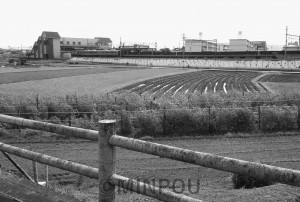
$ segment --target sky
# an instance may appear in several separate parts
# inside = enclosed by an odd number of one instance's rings
[[[61,0],[53,0],[49,1],[39,0],[0,0],[0,44],[0,48],[32,46],[43,31],[57,31],[61,37],[87,38],[102,37],[109,37],[116,47],[121,41],[126,44],[141,43],[153,45],[157,43],[158,48],[173,48],[182,45],[182,35],[189,39],[199,39],[199,33],[202,32],[202,39],[207,40],[217,39],[219,43],[229,43],[229,39],[238,39],[238,32],[242,31],[242,37],[252,41],[267,41],[267,45],[285,45],[285,30],[288,25],[288,34],[300,35],[300,17],[299,12],[300,0],[183,0]]]

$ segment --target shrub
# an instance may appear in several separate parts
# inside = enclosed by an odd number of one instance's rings
[[[52,116],[50,119],[49,118],[47,122],[55,124],[61,124],[61,120],[57,117],[56,116]]]
[[[48,115],[48,119],[49,119],[54,116],[55,116],[61,120],[63,120],[67,119],[70,115],[69,113],[73,113],[74,112],[73,107],[66,103],[59,103],[51,101],[51,102],[46,103],[47,111]]]
[[[211,125],[213,126],[214,132],[221,133],[223,134],[229,132],[236,132],[234,133],[243,132],[251,132],[254,130],[255,122],[253,113],[249,110],[244,108],[234,108],[220,109],[214,108],[212,109],[211,118]]]
[[[4,114],[16,116],[18,112],[18,111],[15,106],[5,103],[0,103],[0,114]]]
[[[130,115],[128,112],[124,111],[122,111],[120,117],[121,115],[120,127],[120,131],[122,135],[128,135],[133,133],[133,126]]]
[[[293,113],[293,108],[289,107],[277,107],[275,106],[269,107],[263,106],[265,107],[261,107],[261,129],[263,132],[267,132],[284,131],[293,130],[297,124],[296,113],[297,112]]]
[[[20,116],[27,119],[35,119],[38,115],[39,114],[37,109],[36,106],[35,106],[28,104],[24,103],[26,102],[21,102],[18,108],[20,113]]]
[[[72,126],[75,127],[87,129],[98,130],[98,122],[94,122],[96,121],[90,119],[86,116],[79,118],[72,117],[71,122]]]
[[[86,96],[82,96],[78,97],[76,95],[74,96],[68,96],[67,103],[68,104],[71,106],[76,113],[76,117],[82,117],[86,116],[90,118],[91,118],[92,114],[96,112],[96,104],[93,103],[93,99],[91,97],[84,95]]]
[[[243,188],[248,189],[257,188],[265,186],[268,186],[273,184],[275,183],[263,180],[259,180],[249,176],[246,176],[238,174],[233,174],[232,178],[233,186],[234,184],[234,189],[238,189]]]
[[[203,130],[198,123],[198,119],[197,114],[195,114],[192,110],[186,109],[180,109],[176,110],[166,110],[165,114],[163,118],[164,132],[169,135],[171,134],[186,135],[191,135],[196,133],[200,128]],[[200,115],[199,119],[204,118],[203,116],[201,117]]]
[[[138,136],[157,136],[161,134],[162,130],[161,122],[160,118],[160,114],[156,113],[154,112],[156,111],[144,111],[137,114],[137,128],[141,129],[140,130],[140,134],[139,132]]]

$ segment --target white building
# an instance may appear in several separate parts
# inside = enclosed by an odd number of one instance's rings
[[[229,42],[229,51],[256,51],[256,46],[250,41],[246,39],[230,39]]]
[[[211,41],[195,39],[186,39],[185,42],[185,52],[216,52],[217,50],[217,41]]]

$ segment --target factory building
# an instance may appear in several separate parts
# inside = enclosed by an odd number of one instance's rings
[[[78,38],[62,37],[57,33],[59,32],[54,32],[44,31],[38,38],[38,39],[34,44],[33,48],[32,49],[32,54],[33,54],[35,58],[44,59],[60,59],[61,57],[61,52],[63,51],[67,51],[79,49],[98,50],[104,50],[111,49],[112,47],[112,41],[108,38],[98,37],[92,38],[94,39],[86,38]]]
[[[263,51],[267,51],[268,50],[266,41],[252,41],[253,45],[255,46],[256,50]]]
[[[185,42],[185,52],[221,52],[228,51],[228,44],[218,43],[217,44],[217,40],[210,40],[192,39],[186,39]]]
[[[256,49],[254,44],[250,41],[246,39],[230,39],[229,42],[229,51],[234,51],[232,52],[239,51],[255,51]]]
[[[34,55],[35,58],[52,59],[59,59],[60,57],[60,35],[56,32],[50,32],[44,31],[38,38],[38,39],[34,44],[32,51]]]

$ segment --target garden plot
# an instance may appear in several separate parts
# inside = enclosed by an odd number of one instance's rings
[[[236,91],[234,90],[246,92],[261,91],[257,87],[251,80],[260,75],[262,73],[250,71],[215,71],[205,70],[203,71],[198,71],[175,75],[152,79],[133,84],[123,88],[120,90],[127,90],[132,92],[136,92],[140,94],[148,93],[154,96],[159,97],[168,94],[174,95],[179,92],[184,93],[192,93],[199,92],[203,93],[212,92],[221,92]]]

